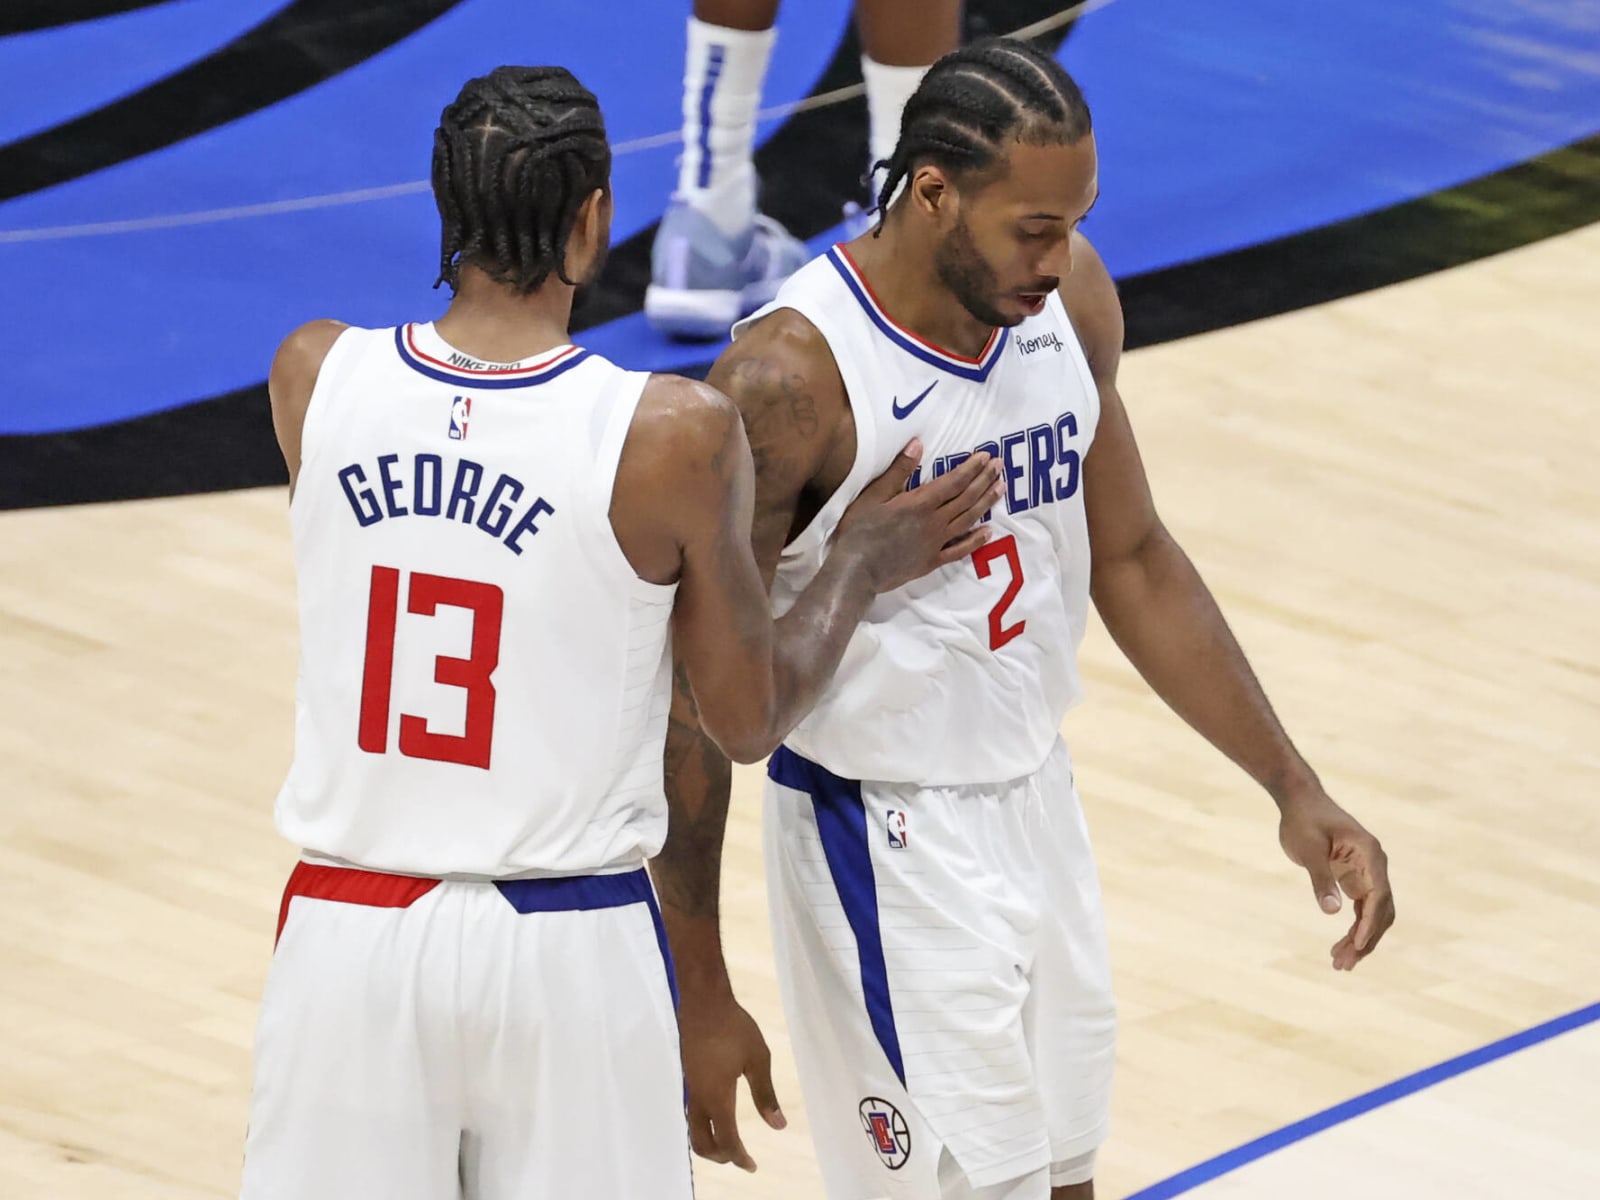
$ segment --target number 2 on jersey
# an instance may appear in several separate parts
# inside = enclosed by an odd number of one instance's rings
[[[435,682],[466,690],[466,717],[462,735],[430,732],[425,719],[404,713],[400,715],[398,746],[404,756],[485,768],[490,766],[496,692],[490,676],[498,665],[504,600],[503,591],[495,585],[421,573],[410,574],[407,612],[432,617],[440,605],[470,610],[473,615],[470,658],[438,657],[435,661]],[[358,733],[359,748],[370,753],[387,753],[394,654],[401,571],[376,565],[372,571]]]
[[[1005,559],[1009,566],[1010,579],[999,600],[988,614],[991,651],[998,650],[1023,633],[1026,627],[1025,618],[1010,626],[1004,626],[1004,615],[1020,591],[1024,580],[1017,543],[1014,535],[1006,535],[987,543],[975,551],[972,556],[979,580],[990,577],[996,559]]]

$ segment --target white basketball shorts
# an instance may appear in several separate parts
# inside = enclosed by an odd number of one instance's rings
[[[817,1155],[830,1200],[915,1200],[978,1194],[1047,1200],[1050,1186],[1089,1179],[1095,1152],[1107,1133],[1115,1022],[1099,882],[1066,746],[1060,742],[1033,776],[998,785],[932,788],[846,780],[783,747],[769,760],[764,837],[778,975]]]
[[[692,1187],[671,968],[651,886],[645,872],[494,882],[437,881],[301,863],[288,883],[259,1019],[255,1074],[241,1200],[525,1200],[529,1197],[606,1197],[621,1200],[691,1200]]]

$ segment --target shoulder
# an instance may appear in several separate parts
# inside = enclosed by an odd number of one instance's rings
[[[825,358],[831,362],[832,352],[826,339],[813,322],[796,308],[780,307],[753,321],[722,354],[723,359],[750,353],[784,354],[800,359]]]
[[[674,375],[654,374],[647,380],[625,443],[624,460],[634,470],[664,484],[671,479],[683,483],[708,471],[720,477],[729,457],[745,439],[739,411],[728,397],[709,384]]]
[[[1122,349],[1124,334],[1123,312],[1114,281],[1099,254],[1084,235],[1075,231],[1072,237],[1072,269],[1060,285],[1059,292],[1096,379],[1106,379],[1114,377]]]
[[[652,374],[646,382],[635,415],[634,430],[650,437],[685,447],[697,444],[722,443],[739,427],[739,413],[732,401],[718,389],[708,383],[670,374]]]
[[[740,394],[789,383],[835,385],[842,396],[843,385],[831,344],[811,320],[793,308],[780,308],[759,319],[720,355],[707,378],[738,401]]]
[[[302,428],[319,373],[328,353],[337,339],[349,326],[341,322],[325,319],[310,322],[294,330],[280,345],[271,364],[268,380],[268,392],[274,428],[288,471],[292,491],[301,461]]]
[[[696,380],[656,373],[647,378],[624,441],[611,493],[610,515],[613,531],[639,577],[660,584],[678,579],[682,565],[681,548],[720,527],[734,511],[741,466],[747,481],[749,456],[738,411],[718,390]]]
[[[830,344],[813,323],[797,311],[783,307],[760,319],[720,355],[706,379],[734,402],[743,418],[752,444],[758,448],[772,442],[831,444],[848,420],[849,406],[845,386]]]
[[[275,404],[296,401],[302,404],[308,400],[323,363],[336,340],[349,326],[345,323],[330,319],[318,319],[302,325],[289,334],[278,347],[273,359],[269,375],[269,386]]]
[[[350,325],[331,319],[316,319],[300,326],[290,333],[279,346],[273,360],[273,372],[300,375],[309,374],[314,378],[335,341]]]

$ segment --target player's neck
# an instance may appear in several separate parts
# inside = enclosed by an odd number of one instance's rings
[[[519,362],[568,343],[574,289],[553,278],[531,295],[518,295],[474,267],[462,267],[458,287],[446,313],[435,322],[435,330],[452,348],[472,357],[490,362]]]
[[[847,249],[882,308],[896,323],[946,351],[970,357],[979,356],[993,334],[993,327],[974,318],[939,279],[932,250],[915,239],[891,213],[879,237],[867,235],[852,241]]]

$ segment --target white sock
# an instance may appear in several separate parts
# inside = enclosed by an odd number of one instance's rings
[[[871,164],[891,158],[898,141],[904,108],[931,65],[915,66],[893,66],[881,64],[864,55],[861,61],[869,112],[869,155]],[[874,203],[888,171],[881,169],[873,172],[871,187],[871,198]]]
[[[756,176],[751,158],[763,83],[777,31],[742,31],[711,25],[692,17],[688,20],[688,47],[684,82],[682,147],[677,194],[731,236],[750,228],[756,212]]]

